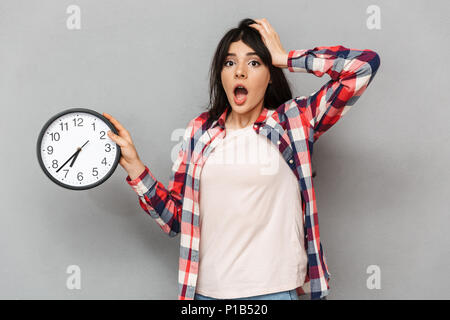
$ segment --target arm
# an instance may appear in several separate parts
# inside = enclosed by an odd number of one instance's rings
[[[308,72],[320,77],[326,73],[332,78],[315,92],[308,97],[302,96],[294,99],[302,113],[306,115],[307,119],[314,130],[314,142],[326,131],[336,123],[351,107],[359,98],[371,82],[375,75],[380,64],[380,59],[377,53],[368,49],[364,50],[351,49],[341,46],[335,46],[327,47],[323,46],[312,49],[295,50],[289,51],[287,64],[289,72]]]
[[[125,178],[127,182],[139,196],[139,203],[142,209],[155,219],[163,231],[171,237],[176,236],[181,230],[181,216],[186,174],[187,155],[186,148],[190,139],[193,121],[191,121],[185,131],[182,143],[177,158],[172,167],[168,188],[167,190],[164,185],[155,178],[147,166],[145,166],[145,170],[136,178],[132,180],[129,175]]]

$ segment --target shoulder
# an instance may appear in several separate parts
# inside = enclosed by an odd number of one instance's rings
[[[209,114],[206,110],[206,112],[203,112],[199,115],[190,120],[189,121],[185,129],[184,136],[184,140],[195,139],[195,137],[199,134],[195,134],[200,130],[207,130],[208,124]]]
[[[204,111],[206,112],[203,112],[194,118],[190,120],[187,126],[187,128],[191,131],[195,132],[200,129],[205,130],[208,125],[209,116],[209,112],[208,111]]]
[[[209,113],[210,112],[207,111],[203,112],[193,119],[191,121],[196,124],[203,124],[207,122],[209,118]]]

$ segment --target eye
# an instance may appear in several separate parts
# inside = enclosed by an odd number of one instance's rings
[[[260,64],[257,60],[253,60],[249,62],[251,63],[256,63],[256,65],[254,64],[252,65],[255,66],[260,65]],[[231,66],[226,63],[231,62],[233,63],[233,61],[229,60],[228,60],[224,62],[224,66]]]

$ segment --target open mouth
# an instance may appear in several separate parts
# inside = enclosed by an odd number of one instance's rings
[[[240,105],[244,103],[246,103],[245,102],[247,98],[248,92],[246,88],[242,86],[236,86],[234,90],[234,100],[236,104]]]

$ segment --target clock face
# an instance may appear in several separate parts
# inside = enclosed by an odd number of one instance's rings
[[[115,127],[105,118],[95,111],[88,109],[74,108],[62,112],[54,116],[45,124],[40,133],[37,145],[37,156],[42,169],[52,181],[63,187],[76,190],[82,190],[92,188],[99,185],[108,179],[115,170],[120,158],[120,147],[107,136],[107,131],[110,130],[117,134]]]

